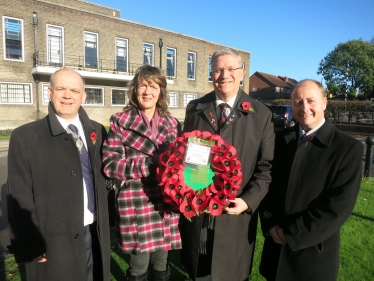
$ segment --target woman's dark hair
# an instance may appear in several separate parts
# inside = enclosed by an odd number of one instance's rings
[[[166,89],[167,85],[166,78],[161,69],[157,67],[155,67],[148,65],[143,65],[136,70],[135,75],[130,84],[130,88],[127,93],[129,100],[129,104],[124,108],[124,112],[129,111],[134,108],[139,108],[139,104],[137,96],[137,89],[140,83],[144,81],[149,82],[153,82],[159,85],[160,89],[160,93],[159,98],[156,104],[156,107],[160,116],[164,116],[169,113],[168,108],[169,101],[169,97],[168,93]]]

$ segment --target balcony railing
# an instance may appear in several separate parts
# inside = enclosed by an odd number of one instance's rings
[[[96,72],[117,74],[128,75],[134,75],[137,68],[143,64],[127,63],[123,58],[116,60],[108,60],[100,58],[100,59],[89,57],[91,58],[86,57],[83,55],[71,55],[65,54],[63,57],[58,55],[52,55],[48,52],[43,50],[44,51],[38,51],[33,54],[33,68],[40,66],[45,67],[60,68],[64,67],[73,68],[79,70]],[[170,78],[165,69],[163,71],[169,79]]]

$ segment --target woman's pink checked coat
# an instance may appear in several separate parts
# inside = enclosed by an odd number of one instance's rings
[[[151,176],[148,167],[145,163],[146,158],[162,152],[174,141],[180,131],[180,126],[177,120],[170,115],[159,117],[158,132],[157,138],[153,138],[151,133],[136,108],[127,112],[114,114],[110,120],[110,129],[108,137],[103,146],[103,156],[104,172],[108,178],[125,181],[117,196],[117,225],[119,232],[119,243],[125,253],[149,253],[159,250],[181,249],[181,242],[178,228],[179,214],[170,211],[170,206],[163,202],[162,189],[155,180],[155,173],[151,171]]]

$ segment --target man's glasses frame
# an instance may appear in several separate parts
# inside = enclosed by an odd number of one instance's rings
[[[239,68],[217,68],[212,71],[215,74],[221,74],[225,69],[230,73],[232,74],[233,73],[237,70],[240,69],[242,69],[242,67],[237,67]]]

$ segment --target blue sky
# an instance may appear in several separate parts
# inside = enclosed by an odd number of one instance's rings
[[[148,25],[195,37],[251,52],[250,67],[250,75],[257,71],[277,75],[286,76],[298,80],[306,78],[321,80],[321,76],[317,74],[319,62],[340,43],[350,40],[361,39],[368,41],[374,36],[374,0],[314,0],[310,1],[284,0],[269,0],[251,1],[247,0],[217,1],[206,0],[172,1],[159,0],[155,1],[143,0],[139,1],[97,0],[88,1],[121,10],[121,18]]]

